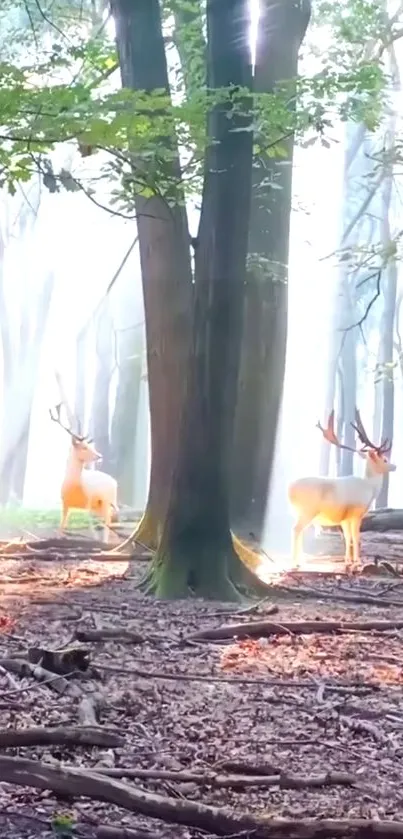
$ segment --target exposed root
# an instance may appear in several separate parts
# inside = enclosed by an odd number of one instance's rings
[[[132,541],[142,545],[153,551],[157,551],[159,538],[158,536],[160,525],[148,503],[146,509],[136,529],[131,537]]]

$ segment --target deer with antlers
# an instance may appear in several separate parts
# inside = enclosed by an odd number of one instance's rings
[[[101,471],[89,470],[85,467],[102,459],[102,455],[96,450],[91,439],[84,435],[74,432],[70,426],[63,423],[61,417],[62,402],[53,410],[49,411],[51,419],[67,432],[71,438],[72,443],[67,463],[66,470],[61,489],[62,509],[62,517],[60,527],[62,531],[66,528],[69,512],[73,509],[83,509],[96,514],[104,520],[104,540],[108,543],[113,513],[117,511],[117,481],[108,474]]]
[[[318,422],[317,426],[327,441],[331,444],[357,453],[366,460],[365,475],[360,477],[354,475],[333,478],[323,477],[305,477],[295,481],[289,487],[288,494],[290,502],[297,514],[297,520],[293,532],[292,559],[294,567],[298,569],[303,532],[311,523],[318,526],[341,526],[345,542],[345,566],[347,571],[357,570],[360,565],[360,551],[359,547],[361,523],[364,516],[380,491],[385,473],[396,471],[396,466],[389,462],[391,446],[387,439],[378,446],[371,442],[366,433],[358,410],[356,410],[355,423],[351,424],[355,431],[361,444],[360,448],[353,448],[340,443],[334,429],[334,411],[331,412],[326,429]]]

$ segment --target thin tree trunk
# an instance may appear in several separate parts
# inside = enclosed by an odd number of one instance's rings
[[[151,443],[152,455],[149,493],[146,510],[136,537],[153,548],[157,547],[160,532],[165,519],[170,486],[176,457],[189,345],[192,281],[188,231],[186,212],[180,202],[170,207],[164,199],[156,195],[149,198],[137,195],[136,207],[145,313],[151,426]],[[112,0],[111,5],[115,21],[122,85],[128,88],[149,91],[163,89],[169,92],[168,76],[159,4],[158,0]],[[172,146],[172,162],[166,165],[167,173],[178,190],[181,178],[179,157],[172,138],[161,138],[161,142]]]
[[[228,120],[229,102],[216,105],[209,115],[209,145],[206,162],[202,208],[195,262],[195,301],[192,348],[177,467],[173,481],[168,512],[159,550],[151,573],[149,588],[162,597],[184,597],[191,591],[198,596],[237,600],[238,594],[228,578],[232,562],[242,563],[235,557],[229,525],[229,484],[233,426],[240,355],[245,266],[246,260],[252,160],[252,135],[249,118],[236,113]],[[211,89],[232,86],[251,87],[251,61],[249,43],[249,0],[207,0],[208,41],[208,84]]]

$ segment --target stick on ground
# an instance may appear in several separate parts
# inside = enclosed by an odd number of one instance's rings
[[[230,624],[218,627],[207,628],[189,636],[189,640],[211,640],[236,638],[243,639],[250,637],[267,637],[272,635],[323,634],[342,633],[348,631],[354,631],[368,632],[375,630],[379,632],[403,628],[403,621],[398,619],[390,621],[380,620],[355,622],[329,621],[317,621],[283,622],[279,624],[269,621],[259,621],[237,624]]]

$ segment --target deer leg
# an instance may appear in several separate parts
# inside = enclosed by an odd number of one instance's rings
[[[108,505],[102,512],[104,520],[104,539],[105,543],[109,542],[110,533],[110,529],[112,518],[112,508]]]
[[[301,515],[293,528],[292,541],[292,568],[298,569],[300,565],[300,561],[302,550],[302,540],[304,531],[312,521],[312,517],[307,515]]]
[[[353,518],[350,523],[352,539],[353,555],[352,568],[357,570],[360,566],[360,533],[361,519]]]
[[[66,529],[67,525],[67,522],[69,514],[69,507],[64,504],[63,503],[62,510],[62,515],[60,525],[60,531],[62,532]]]
[[[344,520],[346,521],[341,522],[341,525],[345,542],[345,568],[346,570],[350,568],[352,557],[352,532],[350,522],[349,520]]]

